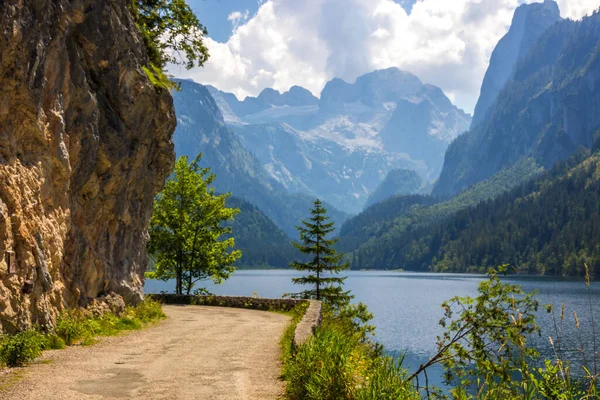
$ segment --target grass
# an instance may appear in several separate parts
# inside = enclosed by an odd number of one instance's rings
[[[382,353],[381,348],[366,338],[364,327],[357,326],[352,315],[342,312],[334,312],[330,310],[324,313],[323,324],[316,330],[315,335],[304,344],[297,348],[293,346],[294,328],[304,314],[295,314],[292,321],[284,333],[280,343],[283,365],[283,378],[287,381],[286,395],[289,400],[309,399],[320,400],[356,399],[361,400],[376,399],[380,400],[393,399],[418,399],[419,395],[406,379],[407,375],[400,362]]]
[[[148,324],[166,317],[159,302],[148,299],[134,306],[127,307],[123,313],[119,315],[108,313],[94,316],[88,311],[81,309],[68,310],[60,314],[56,324],[55,332],[42,332],[38,329],[32,329],[0,337],[0,363],[10,367],[17,367],[25,365],[40,356],[43,350],[52,349],[59,349],[77,344],[86,346],[95,343],[97,337],[117,335],[122,332],[140,329]]]
[[[0,370],[0,396],[5,391],[9,390],[24,377],[25,371],[23,370],[18,370],[7,374],[3,374]]]
[[[271,310],[270,311],[290,316],[292,319],[286,328],[280,342],[281,358],[284,365],[292,359],[295,351],[294,346],[294,335],[296,327],[308,309],[310,303],[306,302],[302,302],[295,306],[291,311]]]
[[[180,90],[180,86],[178,83],[171,80],[169,78],[161,68],[151,64],[150,67],[142,67],[144,72],[154,87],[160,89],[173,90]]]

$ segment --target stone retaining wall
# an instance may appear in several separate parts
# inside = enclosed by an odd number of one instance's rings
[[[310,304],[301,321],[297,324],[294,335],[293,342],[294,346],[297,347],[303,344],[313,335],[316,328],[321,324],[322,316],[321,308],[322,304],[320,301],[310,300]]]
[[[191,295],[159,294],[153,294],[148,296],[165,304],[197,305],[214,306],[254,309],[268,311],[290,311],[298,304],[302,303],[305,300],[287,299],[273,299],[253,297],[204,295],[205,296]]]

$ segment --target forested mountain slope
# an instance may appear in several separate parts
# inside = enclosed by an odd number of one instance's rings
[[[370,195],[365,206],[368,207],[397,195],[406,195],[418,193],[424,184],[423,180],[415,171],[403,169],[395,169],[390,171],[382,183]]]
[[[279,268],[288,268],[290,262],[299,256],[299,252],[292,246],[290,238],[257,207],[241,198],[231,197],[227,201],[227,206],[233,208],[239,208],[240,212],[231,224],[232,230],[232,235],[235,239],[235,249],[242,249],[242,257],[237,263],[238,267],[247,268],[272,267]]]
[[[523,159],[512,167],[504,170],[492,177],[473,186],[459,195],[446,200],[431,196],[395,196],[385,201],[373,205],[360,214],[346,221],[340,231],[340,248],[344,251],[352,251],[359,247],[365,251],[375,254],[381,254],[388,251],[395,246],[395,242],[403,240],[404,234],[441,221],[459,211],[496,197],[541,172],[541,168],[531,159]],[[380,268],[376,264],[372,268]],[[387,268],[382,263],[381,268]],[[380,260],[375,263],[384,261]]]
[[[450,272],[483,272],[488,268],[508,262],[520,272],[551,275],[581,275],[586,262],[592,269],[596,276],[600,276],[600,147],[600,142],[596,142],[595,151],[583,149],[566,161],[557,165],[554,169],[494,199],[460,211],[439,222],[419,227],[413,225],[391,240],[385,240],[387,246],[362,246],[354,256],[353,268],[403,268],[411,270],[430,270]]]

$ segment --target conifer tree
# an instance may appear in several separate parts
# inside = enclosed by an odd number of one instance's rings
[[[293,283],[301,285],[309,285],[313,288],[299,293],[292,294],[291,297],[321,300],[334,306],[342,306],[348,304],[352,297],[348,291],[343,291],[342,286],[346,277],[333,276],[349,267],[347,263],[341,263],[345,254],[338,254],[333,247],[338,239],[327,239],[327,235],[335,231],[334,222],[328,222],[327,210],[323,206],[321,201],[317,199],[314,203],[314,207],[311,211],[311,217],[306,221],[302,221],[303,226],[297,226],[301,243],[293,242],[293,245],[302,253],[313,257],[306,262],[293,262],[289,265],[296,270],[310,272],[305,276],[292,279]]]

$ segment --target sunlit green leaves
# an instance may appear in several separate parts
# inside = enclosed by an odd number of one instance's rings
[[[201,168],[199,164],[201,155],[190,164],[187,157],[180,157],[176,163],[174,173],[155,200],[150,230],[149,252],[155,257],[156,265],[154,270],[146,274],[148,278],[165,280],[176,279],[176,293],[190,293],[196,282],[211,278],[217,284],[228,278],[235,269],[233,265],[241,256],[241,251],[229,251],[235,244],[234,238],[221,239],[231,233],[231,226],[225,226],[224,222],[232,219],[240,210],[225,207],[225,202],[229,194],[217,195],[211,185],[215,178],[208,168]]]
[[[208,50],[204,44],[203,40],[207,32],[206,28],[202,25],[185,0],[132,0],[130,9],[141,32],[152,64],[162,70],[169,63],[185,65],[189,69],[195,66],[201,66],[205,63],[209,56]]]

